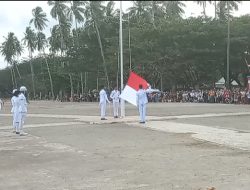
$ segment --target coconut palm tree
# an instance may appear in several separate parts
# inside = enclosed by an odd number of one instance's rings
[[[185,4],[180,1],[164,1],[163,4],[164,10],[167,17],[168,18],[180,18],[181,16],[184,12],[183,8],[186,6]]]
[[[209,3],[213,2],[210,0],[209,1],[195,1],[197,4],[203,7],[203,13],[204,17],[208,17],[206,15],[206,8],[207,2]]]
[[[151,13],[151,17],[152,23],[155,29],[156,27],[155,23],[155,19],[158,15],[158,17],[163,16],[164,12],[163,14],[164,11],[162,5],[161,7],[162,1],[150,1],[150,3],[148,9]]]
[[[218,8],[219,12],[218,10],[219,15],[219,19],[223,20],[227,20],[225,19],[229,16],[231,16],[231,12],[235,10],[236,11],[238,10],[238,6],[241,1],[219,1],[217,5],[218,5]]]
[[[15,73],[13,67],[12,67],[15,63],[15,58],[19,56],[20,56],[23,51],[22,45],[21,44],[17,37],[15,36],[13,32],[9,32],[7,38],[5,37],[4,36],[5,40],[1,45],[0,50],[1,53],[4,57],[5,61],[11,66],[10,70],[11,72],[11,76],[12,80],[13,88],[17,88],[16,80],[15,75]]]
[[[145,17],[149,14],[147,10],[150,5],[150,1],[134,1],[133,4],[133,6],[128,9],[130,13],[129,13],[132,17],[135,16],[138,18]]]
[[[104,15],[104,6],[102,6],[102,2],[100,1],[87,1],[86,4],[85,16],[86,20],[85,25],[87,27],[94,27],[97,37],[100,49],[101,55],[102,56],[104,72],[105,73],[108,89],[109,87],[109,79],[106,64],[101,38],[98,26],[98,20],[99,22],[103,19]]]
[[[51,90],[53,100],[55,98],[54,94],[54,90],[53,83],[50,71],[50,69],[47,59],[45,52],[45,47],[47,46],[47,42],[45,34],[41,32],[38,32],[37,37],[37,49],[39,52],[43,52],[43,55],[45,59],[45,62],[46,64],[49,77]]]
[[[46,22],[48,22],[48,19],[46,18],[46,14],[47,13],[43,12],[42,8],[38,6],[39,7],[34,8],[32,11],[33,18],[31,19],[29,24],[32,24],[33,23],[35,28],[39,31],[43,31],[47,26]]]
[[[52,97],[53,97],[54,100],[54,96],[53,83],[52,79],[49,66],[45,53],[45,47],[47,44],[46,36],[41,31],[47,26],[46,22],[48,22],[48,19],[46,17],[46,13],[44,12],[43,11],[41,7],[36,7],[36,8],[32,10],[32,13],[33,17],[30,21],[30,24],[34,23],[34,26],[38,32],[37,35],[37,48],[39,52],[43,52],[43,56],[45,57],[45,60],[47,68],[50,81]]]
[[[65,39],[63,37],[63,33],[62,29],[63,23],[67,22],[68,18],[67,19],[67,14],[69,11],[69,7],[63,3],[65,3],[68,1],[48,1],[48,5],[51,6],[52,6],[51,12],[50,13],[52,17],[53,18],[57,20],[58,20],[59,24],[60,35],[61,41],[61,53],[62,51],[62,54],[66,47],[65,46]]]
[[[24,34],[25,36],[22,40],[25,46],[28,48],[30,61],[29,60],[30,64],[32,80],[33,95],[34,99],[36,95],[35,89],[34,74],[34,70],[32,62],[33,54],[34,50],[35,51],[37,44],[37,39],[36,34],[30,27],[26,27],[26,30]]]
[[[74,16],[75,28],[77,36],[78,39],[78,34],[77,32],[78,28],[77,23],[82,23],[84,20],[84,15],[83,17],[85,10],[83,7],[84,4],[85,6],[85,2],[83,1],[70,1],[71,5],[70,9],[68,9],[67,17],[68,16],[71,22],[72,20],[73,22],[73,18]]]

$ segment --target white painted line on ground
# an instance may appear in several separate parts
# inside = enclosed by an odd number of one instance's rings
[[[147,116],[147,120],[159,120],[178,119],[196,118],[215,117],[234,116],[239,116],[250,115],[250,112],[235,112],[233,113],[212,113],[187,115],[183,115],[165,116]],[[88,122],[92,121],[96,121],[101,122],[99,116],[92,116],[72,115],[66,115],[46,114],[28,114],[27,117],[31,117],[50,118],[58,118],[71,119],[75,119]],[[127,117],[120,119],[113,119],[113,117],[107,117],[110,121],[110,119],[113,121],[118,121],[125,120],[123,121],[129,120],[133,121],[133,119],[139,120],[139,116],[127,116]],[[8,117],[12,116],[12,114],[0,114],[0,117]]]
[[[27,128],[30,128],[43,127],[60,126],[71,125],[81,125],[84,123],[80,122],[66,122],[62,123],[53,123],[37,124],[32,124],[26,125],[23,127]],[[13,126],[2,126],[1,128],[0,126],[0,130],[10,129],[11,131],[12,127]]]
[[[218,144],[220,145],[227,146],[232,148],[236,148],[244,150],[250,150],[250,133],[240,133],[236,131],[228,129],[224,129],[211,127],[200,125],[187,124],[171,122],[163,121],[148,121],[144,127],[159,131],[167,132],[172,133],[191,133],[193,138]],[[133,123],[133,125],[143,127],[142,125],[137,123]]]

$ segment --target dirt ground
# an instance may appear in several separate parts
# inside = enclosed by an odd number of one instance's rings
[[[103,190],[141,189],[150,190],[207,190],[213,187],[217,190],[249,190],[250,184],[250,106],[245,105],[202,104],[190,103],[150,103],[147,108],[148,112],[147,122],[144,126],[138,123],[138,112],[136,108],[128,104],[126,106],[126,118],[112,119],[112,107],[107,107],[108,121],[100,121],[98,103],[65,103],[40,101],[30,103],[25,128],[26,136],[18,136],[10,131],[12,121],[9,102],[5,102],[5,107],[0,113],[0,190],[94,190],[98,189]]]

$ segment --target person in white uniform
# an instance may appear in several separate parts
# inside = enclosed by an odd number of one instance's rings
[[[17,96],[14,95],[14,94],[17,90],[18,89],[14,89],[12,92],[11,104],[12,108],[11,111],[13,119],[13,125],[12,123],[13,127],[12,126],[13,130],[13,133],[16,133],[16,126],[14,118],[14,102],[17,97]]]
[[[11,98],[12,110],[11,110],[13,117],[13,132],[17,134],[20,134],[18,128],[19,130],[19,121],[20,123],[19,119],[20,121],[19,117],[20,119],[19,108],[19,101],[18,97],[20,93],[20,91],[19,91],[15,89],[14,91],[13,89],[14,94],[13,92],[13,97]]]
[[[100,92],[99,95],[100,99],[99,103],[101,114],[101,120],[108,120],[105,118],[106,114],[106,105],[107,101],[109,104],[110,102],[108,99],[107,94],[104,87],[103,87]]]
[[[20,89],[20,93],[18,97],[19,103],[19,110],[18,108],[19,114],[19,123],[18,132],[19,132],[21,136],[23,135],[25,135],[28,134],[23,131],[23,127],[25,120],[27,112],[27,102],[25,94],[26,96],[27,94],[27,90],[25,86],[21,86]]]
[[[146,105],[148,102],[148,100],[146,92],[143,88],[143,87],[140,83],[139,88],[139,89],[137,93],[136,92],[136,97],[137,105],[139,109],[140,119],[140,123],[145,123],[146,115]]]
[[[3,102],[1,98],[0,99],[0,112],[2,110],[3,106]]]
[[[120,99],[119,97],[120,93],[118,89],[117,88],[116,86],[113,91],[111,93],[110,98],[112,99],[113,105],[113,110],[114,118],[118,118],[118,117],[119,113],[118,115],[119,105]]]

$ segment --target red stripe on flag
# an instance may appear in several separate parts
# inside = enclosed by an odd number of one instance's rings
[[[149,86],[147,81],[135,73],[131,71],[130,74],[129,78],[128,79],[127,85],[136,90],[137,92],[139,89],[139,85],[142,84],[144,89],[147,89],[148,87]]]

